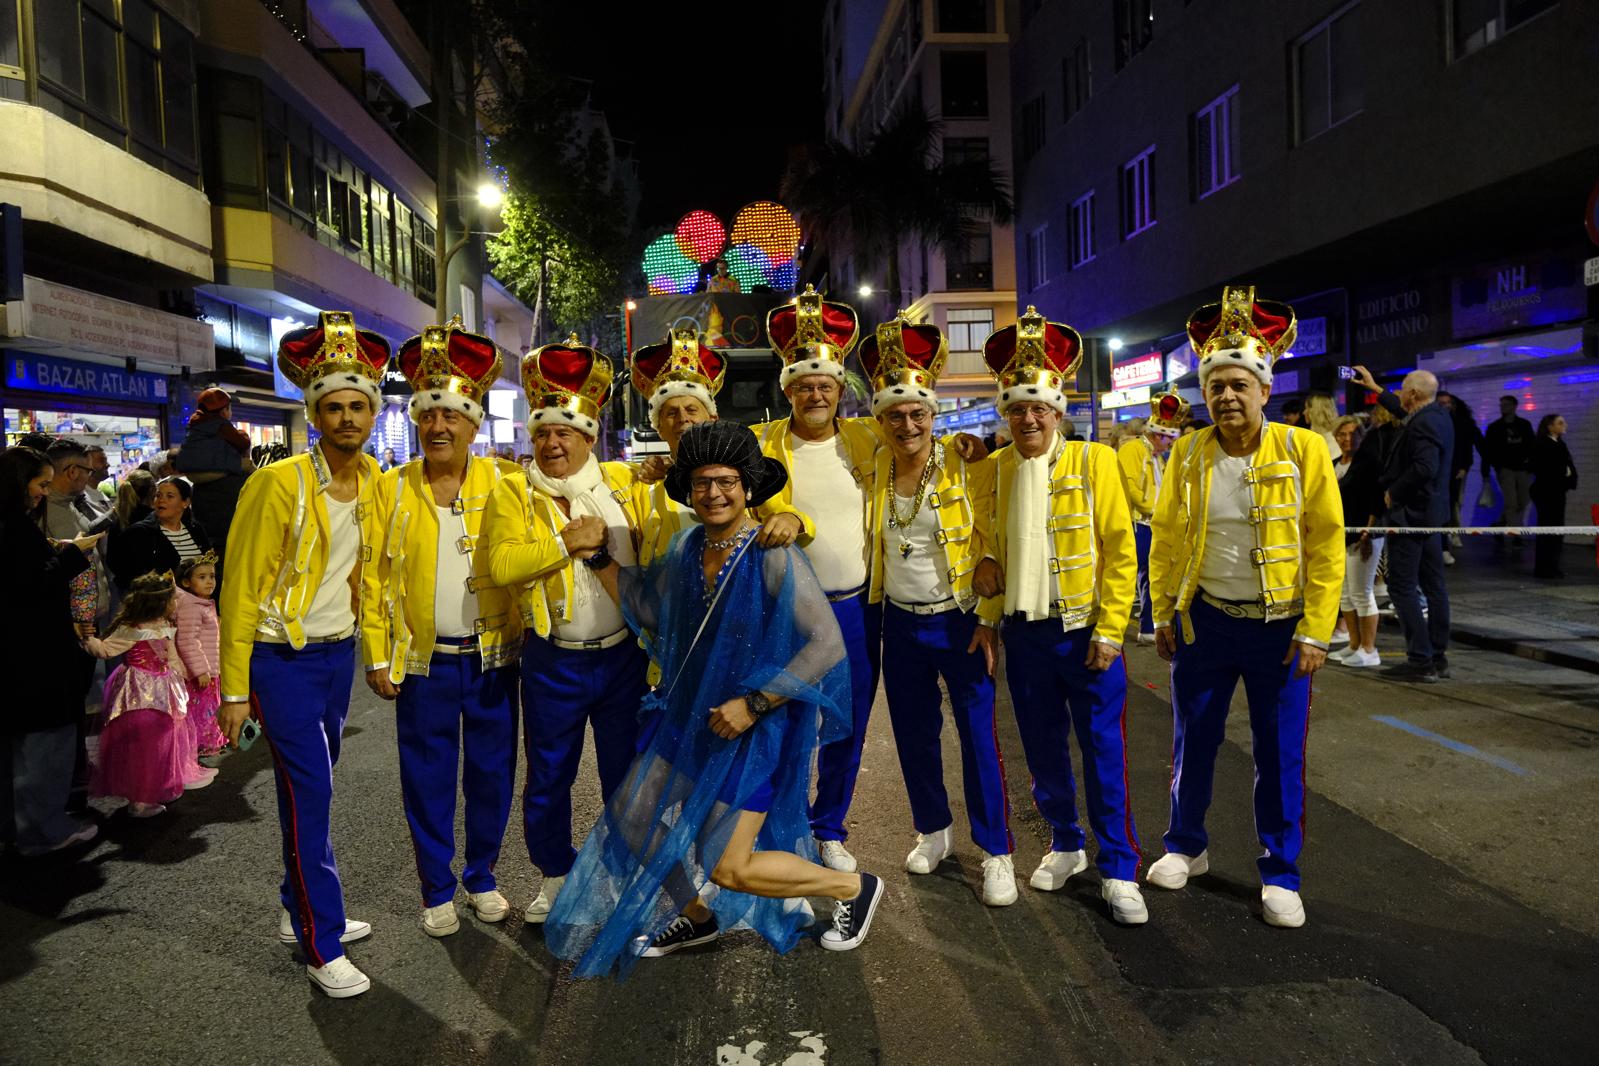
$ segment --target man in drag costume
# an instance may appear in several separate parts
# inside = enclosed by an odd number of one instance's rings
[[[763,455],[751,431],[728,421],[695,425],[684,433],[665,486],[674,500],[692,505],[701,522],[676,537],[665,555],[647,570],[619,568],[604,548],[584,559],[618,601],[632,627],[646,636],[663,680],[642,704],[640,753],[584,845],[546,925],[546,941],[557,955],[576,960],[579,977],[626,971],[636,960],[711,941],[732,928],[754,928],[782,953],[791,948],[811,918],[806,896],[829,896],[838,901],[823,947],[850,950],[864,939],[884,887],[870,874],[835,871],[819,865],[806,804],[816,747],[845,736],[850,724],[849,677],[841,634],[820,584],[802,552],[791,546],[759,548],[747,509],[768,500],[787,480],[783,465]]]

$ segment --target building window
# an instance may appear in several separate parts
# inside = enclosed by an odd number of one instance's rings
[[[1086,103],[1092,94],[1092,69],[1087,38],[1079,38],[1077,43],[1062,61],[1063,99],[1063,121],[1069,121]]]
[[[436,230],[414,213],[412,219],[413,226],[412,243],[415,275],[414,280],[416,294],[430,304],[434,301],[436,296],[435,249]]]
[[[198,178],[194,79],[193,37],[180,23],[158,12],[148,0],[51,0],[31,5],[41,106],[173,175],[192,183]],[[0,55],[24,54],[8,43],[0,48]]]
[[[968,236],[964,243],[952,250],[947,250],[945,258],[946,276],[946,288],[950,290],[979,290],[988,288],[992,283],[992,235],[987,226],[983,226]]]
[[[1153,0],[1113,0],[1113,33],[1116,44],[1116,70],[1121,70],[1132,57],[1140,52],[1151,42],[1153,33]]]
[[[936,15],[938,31],[944,33],[990,33],[989,4],[984,0],[938,0]]]
[[[1123,166],[1121,184],[1121,229],[1124,240],[1141,233],[1154,225],[1157,219],[1154,160],[1156,148],[1152,145]]]
[[[993,308],[979,308],[952,308],[948,311],[946,331],[950,352],[979,352],[994,327]]]
[[[1556,0],[1452,0],[1450,7],[1451,31],[1454,58],[1461,58],[1486,47],[1538,15],[1557,6]]]
[[[989,143],[987,137],[945,137],[943,141],[942,160],[946,166],[957,166],[971,164],[987,165],[989,161]]]
[[[1069,248],[1071,269],[1077,269],[1092,261],[1095,257],[1094,225],[1095,211],[1095,194],[1091,191],[1073,202],[1068,209]]]
[[[1021,156],[1024,161],[1029,160],[1035,156],[1043,149],[1046,137],[1044,96],[1040,94],[1024,104],[1021,111]]]
[[[942,116],[946,118],[979,118],[988,116],[988,98],[986,54],[982,52],[946,51],[940,57],[941,99]]]
[[[1340,9],[1297,41],[1294,50],[1297,127],[1297,142],[1303,143],[1358,114],[1363,106],[1360,42],[1360,4],[1358,0]]]
[[[1027,278],[1029,291],[1036,290],[1048,282],[1048,258],[1047,253],[1048,223],[1029,232],[1026,239]]]
[[[1203,199],[1219,189],[1237,180],[1241,172],[1240,141],[1240,119],[1238,113],[1238,85],[1234,86],[1194,115],[1192,128],[1193,184],[1195,199]]]

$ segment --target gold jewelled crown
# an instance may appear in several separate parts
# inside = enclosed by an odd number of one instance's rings
[[[907,399],[916,398],[908,393],[918,390],[927,394],[932,393],[946,363],[948,352],[947,340],[937,326],[929,323],[919,324],[910,322],[906,311],[900,310],[893,320],[877,326],[874,335],[866,340],[862,347],[862,363],[870,377],[876,394],[906,395]]]
[[[389,344],[381,335],[357,328],[352,313],[345,311],[321,311],[317,325],[298,329],[285,334],[279,344],[278,363],[285,377],[303,391],[310,406],[322,395],[347,388],[354,388],[377,396],[389,359]]]
[[[1297,334],[1297,323],[1291,305],[1277,301],[1256,300],[1254,286],[1225,286],[1220,302],[1202,306],[1191,315],[1187,324],[1187,331],[1195,353],[1203,361],[1206,357],[1222,352],[1235,351],[1263,359],[1267,367],[1291,348]]]
[[[582,345],[574,332],[567,341],[545,345],[524,356],[521,368],[524,389],[531,411],[530,421],[534,423],[565,421],[583,428],[591,435],[596,434],[602,409],[608,398],[613,376],[612,364],[605,356],[589,346]]]
[[[672,330],[665,342],[643,346],[632,354],[631,384],[648,400],[659,390],[675,382],[703,389],[710,398],[720,393],[725,378],[726,362],[722,355],[704,344],[698,331],[693,326],[683,326]]]
[[[1081,335],[1067,324],[1048,321],[1030,304],[1014,325],[1003,327],[993,332],[984,344],[984,359],[1003,396],[1014,389],[1035,389],[1063,393],[1076,374],[1083,352]]]
[[[1151,396],[1150,402],[1151,413],[1146,424],[1146,431],[1164,432],[1169,435],[1177,435],[1189,417],[1191,405],[1173,390]]]
[[[789,302],[771,310],[767,317],[767,331],[769,342],[785,363],[785,380],[811,373],[826,373],[841,377],[845,359],[857,343],[859,332],[858,316],[851,306],[835,301],[827,301],[808,284],[805,291]]]
[[[481,406],[486,393],[499,376],[502,364],[497,345],[489,338],[466,331],[460,317],[456,315],[446,324],[429,326],[401,346],[398,355],[399,369],[416,395],[425,399],[435,393],[451,395],[465,401],[469,411]],[[435,402],[444,400],[442,394]]]

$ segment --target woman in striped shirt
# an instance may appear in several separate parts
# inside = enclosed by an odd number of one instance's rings
[[[109,562],[117,586],[125,591],[136,577],[151,572],[175,571],[182,559],[198,556],[211,549],[211,542],[203,529],[191,519],[192,485],[183,477],[171,476],[159,482],[154,495],[151,514],[129,526],[115,543]]]

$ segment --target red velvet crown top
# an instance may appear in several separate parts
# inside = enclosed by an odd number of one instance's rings
[[[767,331],[771,345],[778,353],[786,356],[795,348],[809,344],[826,343],[846,354],[853,348],[858,336],[859,325],[856,311],[845,304],[823,300],[810,285],[794,300],[769,311],[767,319]]]
[[[661,383],[674,380],[692,381],[705,386],[713,396],[720,391],[727,363],[722,354],[704,344],[696,332],[685,330],[680,333],[676,332],[665,341],[640,347],[632,354],[632,384],[642,394],[648,398]]]
[[[866,337],[861,348],[861,360],[868,377],[875,378],[898,369],[911,368],[925,370],[936,380],[941,372],[947,349],[943,334],[936,325],[899,322],[897,352],[893,343],[880,343],[887,330],[889,337],[893,338],[892,323],[880,325],[876,334]]]
[[[336,370],[355,370],[372,381],[381,381],[390,357],[389,342],[377,333],[356,329],[351,312],[322,311],[317,325],[291,331],[283,336],[278,349],[279,364],[285,375],[300,389]]]

